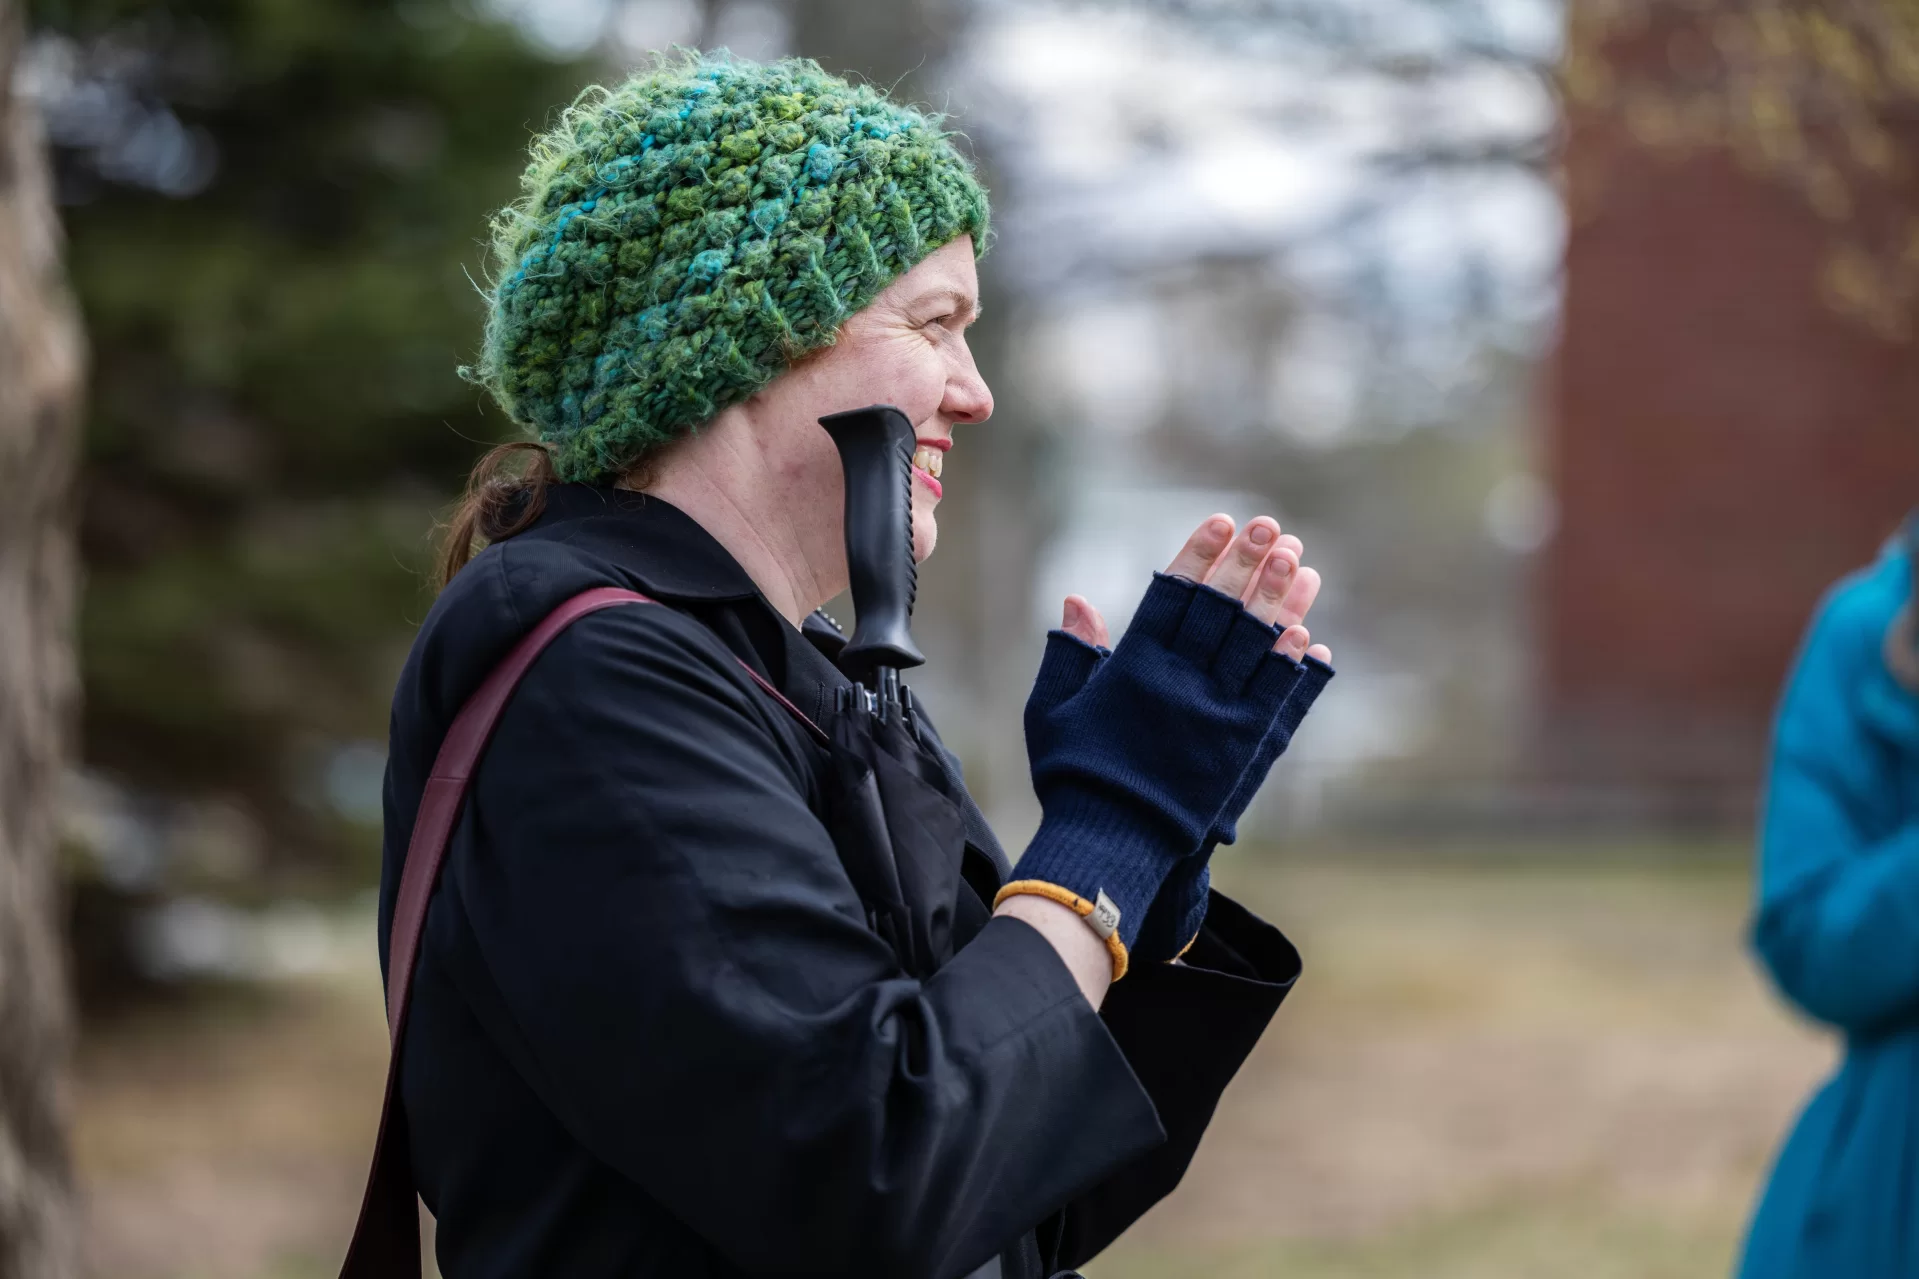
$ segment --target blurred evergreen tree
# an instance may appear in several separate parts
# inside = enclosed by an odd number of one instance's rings
[[[82,550],[87,574],[80,630],[86,763],[142,793],[237,802],[259,821],[279,886],[298,868],[341,867],[343,849],[369,854],[376,810],[351,821],[354,795],[368,799],[379,755],[350,745],[383,739],[391,680],[431,596],[424,579],[432,514],[455,490],[478,447],[511,430],[454,371],[478,344],[484,219],[514,194],[527,138],[592,75],[588,67],[551,60],[459,0],[255,0],[162,4],[120,0],[35,0],[31,83],[48,119],[75,280],[94,354],[83,476]]]

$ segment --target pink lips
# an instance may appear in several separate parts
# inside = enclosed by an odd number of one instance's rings
[[[918,466],[913,466],[912,470],[916,478],[928,487],[936,500],[943,496],[943,488],[940,481]],[[919,447],[937,450],[943,453],[951,447],[951,440],[929,439],[920,439],[915,442]]]

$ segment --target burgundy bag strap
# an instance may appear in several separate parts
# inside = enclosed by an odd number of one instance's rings
[[[656,602],[636,592],[612,587],[593,588],[566,600],[517,643],[461,708],[442,742],[424,790],[405,857],[390,932],[386,1001],[390,1036],[390,1054],[381,1116],[371,1167],[355,1231],[340,1279],[419,1279],[421,1262],[417,1199],[400,1090],[400,1051],[418,948],[428,906],[474,770],[513,691],[540,653],[574,621],[610,606]],[[743,660],[739,663],[753,681],[821,741],[827,740],[823,730]]]

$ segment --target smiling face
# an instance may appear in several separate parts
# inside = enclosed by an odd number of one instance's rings
[[[915,558],[923,561],[935,546],[943,461],[958,425],[984,422],[993,411],[992,395],[978,371],[966,341],[966,329],[979,315],[978,282],[971,237],[963,237],[942,247],[896,280],[842,325],[834,345],[803,361],[756,395],[756,416],[789,424],[791,447],[779,464],[788,491],[816,496],[812,521],[839,539],[844,497],[837,449],[816,419],[830,413],[887,402],[901,409],[912,423],[918,446],[914,455],[913,528]]]

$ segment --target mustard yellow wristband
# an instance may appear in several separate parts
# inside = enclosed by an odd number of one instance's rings
[[[1088,921],[1088,925],[1106,943],[1112,962],[1112,981],[1116,982],[1127,973],[1129,962],[1128,951],[1115,928],[1108,926],[1103,932],[1093,920],[1097,906],[1070,890],[1043,880],[1015,880],[1006,884],[997,892],[993,904],[995,909],[1010,897],[1021,895],[1034,895],[1056,902],[1069,908]]]

